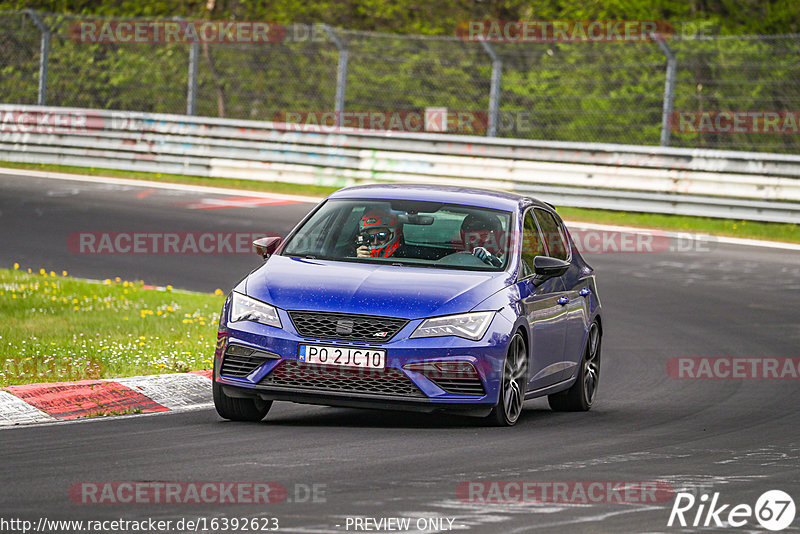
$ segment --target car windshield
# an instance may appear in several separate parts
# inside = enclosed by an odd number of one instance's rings
[[[423,267],[487,271],[503,271],[508,261],[512,214],[505,211],[428,201],[358,199],[333,199],[325,202],[286,243],[282,255],[286,256],[358,262],[376,262]]]

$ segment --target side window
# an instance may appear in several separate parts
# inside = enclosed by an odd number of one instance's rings
[[[567,260],[569,253],[566,244],[565,236],[560,226],[553,216],[553,215],[546,211],[541,209],[535,209],[536,217],[541,229],[551,257],[563,260]]]
[[[537,256],[545,255],[544,246],[535,221],[531,211],[528,211],[524,219],[522,243],[521,262],[521,277],[526,277],[533,274],[533,259]]]

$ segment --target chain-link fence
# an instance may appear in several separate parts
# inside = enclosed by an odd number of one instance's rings
[[[450,37],[392,35],[308,26],[289,26],[284,39],[267,43],[229,43],[87,42],[75,39],[74,28],[84,18],[30,12],[0,12],[0,102],[171,113],[263,120],[285,119],[289,111],[303,117],[328,112],[411,112],[434,108],[471,113],[481,127],[460,132],[544,140],[620,143],[785,152],[797,152],[800,144],[800,35],[676,38],[668,41],[584,42],[479,42]]]

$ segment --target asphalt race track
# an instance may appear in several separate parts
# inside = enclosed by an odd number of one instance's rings
[[[242,424],[221,421],[213,409],[1,429],[0,507],[4,517],[63,519],[147,519],[278,517],[282,532],[344,532],[353,518],[411,517],[453,519],[452,530],[477,532],[674,532],[699,530],[667,525],[674,498],[661,502],[612,502],[585,504],[578,502],[482,503],[460,498],[458,484],[470,481],[662,481],[675,490],[719,496],[719,504],[754,506],[763,491],[777,489],[789,493],[800,506],[800,389],[798,380],[698,380],[670,378],[666,362],[675,357],[800,357],[800,252],[758,247],[716,245],[690,252],[587,254],[597,273],[605,326],[599,400],[589,413],[556,414],[541,400],[529,401],[516,427],[505,429],[483,427],[479,421],[453,417],[276,404],[264,423]],[[205,199],[225,199],[225,195],[80,182],[4,176],[0,180],[0,267],[15,263],[90,278],[119,277],[203,291],[226,290],[261,261],[255,254],[196,255],[76,254],[67,247],[68,236],[77,232],[286,232],[312,205],[300,203],[241,208],[193,209]],[[218,505],[75,504],[68,495],[72,484],[95,481],[277,481],[288,489],[288,501],[269,505]],[[731,531],[763,530],[752,516],[746,526]],[[786,531],[800,531],[797,519]],[[317,499],[307,495],[316,483]],[[685,515],[693,521],[697,506]]]

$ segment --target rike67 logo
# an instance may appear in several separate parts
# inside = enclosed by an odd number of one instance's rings
[[[697,499],[693,493],[681,492],[677,493],[668,522],[666,526],[697,527],[743,527],[754,518],[762,528],[771,531],[780,531],[788,527],[794,522],[796,511],[795,504],[791,496],[780,490],[770,490],[762,494],[757,500],[754,507],[747,504],[738,504],[734,506],[720,503],[720,493],[716,492],[709,498],[709,494],[703,494]]]

